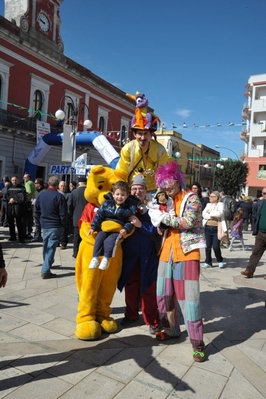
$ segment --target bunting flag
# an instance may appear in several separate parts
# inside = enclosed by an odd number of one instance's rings
[[[194,157],[186,157],[186,160],[193,161],[193,162],[196,161],[201,161],[218,162],[224,162],[225,160],[225,158],[219,158],[203,157],[196,156]],[[230,158],[228,158],[228,161],[231,162],[238,162],[238,160],[233,160]]]
[[[230,122],[229,121],[227,125],[223,125],[220,123],[219,122],[214,125],[206,123],[203,125],[197,125],[195,122],[192,126],[188,126],[185,121],[182,126],[178,126],[177,124],[173,123],[172,124],[172,129],[176,129],[181,127],[184,128],[190,128],[188,127],[195,128],[205,128],[220,127],[224,126],[222,127],[230,126],[228,127],[237,126],[246,126],[247,124],[247,122],[243,120],[241,123],[236,123]],[[161,128],[167,130],[167,128],[164,123]],[[258,122],[254,124],[263,124],[263,122],[258,121]]]
[[[4,103],[10,106],[14,106],[14,107],[19,109],[22,110],[27,110],[28,113],[32,113],[36,114],[34,116],[38,115],[39,114],[43,116],[48,116],[53,118],[57,120],[58,120],[53,113],[45,113],[40,110],[36,110],[30,109],[26,107],[18,105],[14,103],[8,102],[6,102],[2,100],[0,100],[1,103]]]

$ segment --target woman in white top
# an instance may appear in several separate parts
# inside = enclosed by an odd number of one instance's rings
[[[212,191],[210,195],[210,202],[207,204],[202,213],[203,219],[203,226],[205,227],[206,249],[205,248],[206,255],[205,264],[202,266],[205,268],[212,267],[212,262],[211,251],[213,247],[215,256],[217,260],[219,268],[223,268],[224,266],[222,254],[221,255],[220,241],[217,234],[218,230],[218,221],[221,221],[224,231],[227,231],[226,224],[224,221],[223,212],[224,214],[224,206],[222,202],[219,202],[219,191]]]

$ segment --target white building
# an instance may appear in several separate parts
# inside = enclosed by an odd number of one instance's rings
[[[245,160],[249,166],[249,174],[247,180],[246,190],[245,194],[254,197],[260,197],[262,189],[266,184],[266,74],[251,75],[246,86],[245,85],[246,90],[244,94],[246,98],[246,101],[243,106],[242,117],[246,121],[246,125],[243,125],[240,137],[245,143]]]

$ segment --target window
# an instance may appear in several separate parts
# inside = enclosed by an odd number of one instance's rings
[[[106,131],[105,130],[105,122],[104,117],[101,116],[99,119],[99,130],[102,132]]]
[[[34,93],[33,100],[33,104],[32,108],[34,112],[35,115],[34,116],[35,119],[41,121],[42,119],[42,114],[43,96],[40,90],[36,90]]]
[[[104,107],[99,105],[98,108],[98,116],[97,118],[99,130],[102,132],[105,132],[107,129],[107,122],[109,118],[109,116],[110,110],[105,108]]]
[[[0,92],[0,100],[1,98],[0,108],[4,109],[5,110],[7,109],[8,95],[9,82],[10,68],[15,64],[12,64],[0,58],[0,85],[1,83]]]
[[[30,91],[29,108],[32,110],[29,114],[30,117],[36,117],[36,119],[41,120],[46,123],[47,117],[49,98],[50,86],[54,84],[47,80],[36,75],[31,73],[31,86]],[[39,110],[42,113],[35,113]]]

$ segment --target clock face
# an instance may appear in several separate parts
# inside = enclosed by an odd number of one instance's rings
[[[50,23],[48,18],[44,13],[40,12],[38,15],[37,19],[40,29],[45,32],[48,32],[50,28]]]

